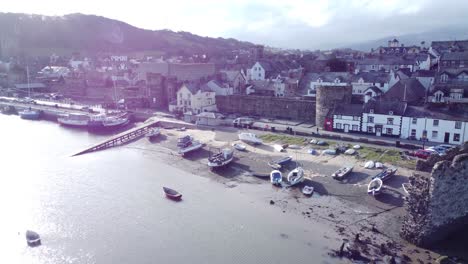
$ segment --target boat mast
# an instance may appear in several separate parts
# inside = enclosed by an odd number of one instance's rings
[[[28,65],[26,66],[27,80],[28,95],[29,99],[31,95],[30,94],[30,80],[29,73],[29,69]]]

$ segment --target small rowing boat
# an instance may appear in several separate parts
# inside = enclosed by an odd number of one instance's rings
[[[272,184],[277,186],[280,185],[281,185],[282,179],[282,173],[278,170],[273,170],[270,174],[270,180]]]
[[[314,187],[310,186],[307,186],[307,185],[303,187],[302,192],[303,194],[307,196],[311,196],[312,195],[314,191]]]
[[[383,187],[383,182],[380,178],[376,178],[372,180],[371,180],[370,184],[369,182],[367,193],[374,196],[379,195]]]
[[[354,167],[345,167],[341,168],[332,174],[332,177],[337,180],[343,180],[345,178],[352,172],[353,168]]]
[[[167,198],[178,201],[181,200],[182,196],[182,194],[177,191],[167,187],[163,187],[163,190]]]

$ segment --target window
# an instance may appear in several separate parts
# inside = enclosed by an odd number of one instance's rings
[[[261,77],[261,73],[260,74],[259,72],[258,77]]]
[[[393,111],[389,111],[389,115],[393,115]]]
[[[393,129],[391,128],[386,128],[386,134],[391,135],[393,134]]]
[[[447,82],[448,80],[448,75],[446,74],[442,74],[441,77],[441,82]]]
[[[438,131],[432,131],[432,138],[437,138],[438,136]]]
[[[336,123],[336,129],[341,129],[342,124],[340,123]]]
[[[453,141],[458,142],[460,141],[460,134],[456,134],[456,132],[453,137]]]
[[[433,126],[437,127],[439,124],[439,120],[433,120]]]
[[[461,121],[456,121],[455,124],[455,129],[461,129],[462,123]]]
[[[342,115],[336,115],[336,119],[342,119]]]
[[[387,118],[387,124],[389,125],[393,125],[394,118]]]
[[[374,112],[374,109],[370,109],[369,112],[371,114],[375,113]]]
[[[367,132],[369,133],[373,133],[373,127],[372,126],[368,126],[367,128]]]
[[[374,123],[374,117],[372,116],[368,116],[368,123]]]
[[[417,124],[417,118],[412,118],[412,124]]]
[[[359,131],[358,126],[359,125],[352,125],[352,130],[355,131]]]
[[[380,83],[380,86],[381,88],[384,87],[384,83]]]
[[[359,121],[359,116],[353,116],[353,120],[355,121]]]
[[[411,137],[416,137],[416,129],[412,129],[411,132]]]

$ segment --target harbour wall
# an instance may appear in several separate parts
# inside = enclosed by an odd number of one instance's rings
[[[292,98],[244,95],[231,95],[229,96],[216,96],[216,103],[219,110],[224,113],[236,113],[244,115],[257,116],[282,119],[299,120],[309,121],[315,122],[315,101],[311,100]]]
[[[409,196],[406,202],[407,214],[404,219],[401,233],[404,238],[413,243],[423,246],[430,246],[443,239],[461,228],[465,228],[468,220],[468,143],[465,143],[458,151],[458,155],[454,156],[452,160],[443,160],[436,163],[430,176],[424,175],[415,175],[410,178]]]

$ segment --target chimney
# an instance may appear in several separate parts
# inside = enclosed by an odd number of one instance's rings
[[[403,102],[407,102],[406,101],[407,87],[405,83],[404,89],[404,93]]]

